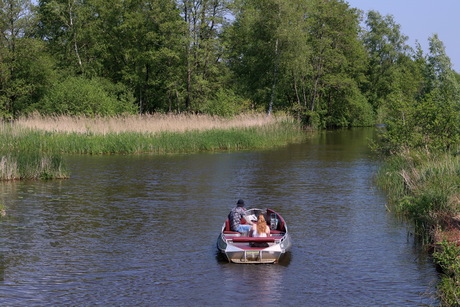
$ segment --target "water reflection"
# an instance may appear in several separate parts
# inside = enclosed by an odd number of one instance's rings
[[[254,265],[233,265],[229,264],[222,268],[222,282],[226,295],[223,303],[230,305],[235,303],[235,297],[240,302],[253,302],[257,306],[273,306],[283,304],[283,286],[282,286],[285,269],[283,266],[271,265],[262,265],[258,264]]]

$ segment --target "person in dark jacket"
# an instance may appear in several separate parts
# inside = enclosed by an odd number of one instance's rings
[[[236,207],[233,208],[230,212],[228,216],[230,223],[230,227],[232,231],[235,231],[245,233],[249,232],[251,228],[251,225],[245,224],[241,225],[241,220],[245,215],[245,211],[247,210],[243,207],[245,206],[244,200],[240,199],[237,202]]]

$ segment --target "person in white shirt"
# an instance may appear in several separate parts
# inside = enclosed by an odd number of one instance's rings
[[[270,228],[267,224],[265,218],[263,214],[260,214],[256,223],[253,224],[251,230],[253,238],[254,237],[269,237],[270,235]]]

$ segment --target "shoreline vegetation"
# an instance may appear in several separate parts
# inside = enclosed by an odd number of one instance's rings
[[[162,154],[255,149],[276,147],[303,140],[306,135],[300,124],[290,116],[282,115],[269,116],[261,113],[241,115],[231,118],[227,118],[205,115],[131,115],[111,117],[82,117],[60,116],[46,117],[37,115],[21,118],[11,123],[3,123],[0,127],[0,174],[0,180],[69,178],[69,175],[63,163],[63,154],[140,154],[145,153]]]
[[[392,156],[386,161],[377,174],[377,184],[387,192],[389,200],[389,209],[414,223],[416,236],[420,239],[428,251],[432,253],[434,262],[442,276],[438,286],[438,295],[443,306],[460,306],[460,158],[459,152],[453,153],[448,152],[438,153],[433,153],[426,150],[416,150],[412,149]]]
[[[3,8],[0,51],[0,118],[13,123],[0,123],[0,180],[68,178],[62,157],[68,154],[155,154],[254,149],[281,146],[306,138],[302,126],[322,129],[371,126],[376,122],[384,124],[386,130],[384,151],[393,156],[388,159],[381,176],[395,210],[413,220],[420,230],[440,238],[449,233],[449,226],[457,225],[459,180],[458,157],[460,138],[460,75],[454,71],[444,45],[436,33],[428,38],[429,52],[424,52],[419,44],[412,46],[393,17],[371,10],[365,14],[341,0],[324,1],[314,0],[266,2],[263,6],[257,1],[214,1],[211,7],[192,1],[152,1],[135,5],[111,5],[103,1],[73,1],[71,15],[66,5],[54,5],[65,1],[27,1],[8,1]],[[435,240],[437,251],[447,251],[434,256],[449,279],[440,283],[442,304],[460,306],[460,251],[455,243],[440,244]],[[266,116],[263,111],[283,111],[293,116]],[[154,112],[209,115],[145,115]],[[250,110],[262,113],[227,118]],[[457,156],[441,153],[452,150],[456,146]],[[50,115],[23,117],[34,112]],[[154,130],[156,124],[163,128]]]

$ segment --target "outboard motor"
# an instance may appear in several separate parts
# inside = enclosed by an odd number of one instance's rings
[[[277,229],[278,225],[278,221],[277,217],[275,213],[271,213],[270,220],[270,229],[275,230]]]

